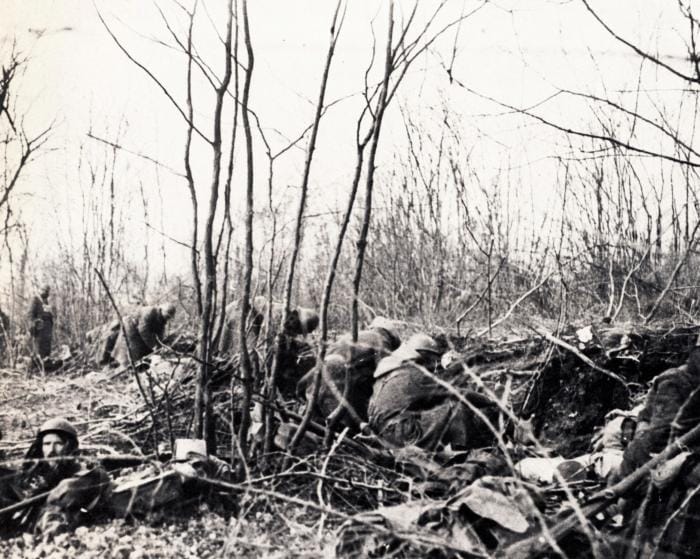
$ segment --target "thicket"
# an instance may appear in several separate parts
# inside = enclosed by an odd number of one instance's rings
[[[357,86],[364,101],[356,115],[354,169],[343,192],[347,201],[327,216],[310,215],[309,200],[316,146],[326,113],[343,101],[326,99],[326,86],[337,71],[334,55],[348,6],[341,1],[330,15],[327,57],[319,62],[318,93],[310,123],[285,145],[277,148],[250,105],[250,88],[255,76],[255,36],[251,36],[246,1],[229,1],[218,26],[214,26],[198,1],[162,13],[163,39],[184,56],[182,98],[173,94],[121,39],[101,13],[104,28],[127,58],[149,78],[183,124],[182,167],[176,171],[191,202],[188,275],[166,277],[159,265],[166,253],[152,248],[174,242],[158,230],[158,213],[147,193],[160,188],[129,178],[126,161],[137,156],[122,147],[120,129],[102,137],[89,130],[86,142],[103,147],[76,161],[80,180],[76,187],[82,218],[71,237],[58,240],[53,258],[34,262],[24,216],[13,210],[20,178],[37,154],[51,146],[51,123],[43,130],[26,132],[11,100],[22,93],[19,70],[32,62],[13,50],[4,52],[0,111],[5,165],[0,192],[3,276],[7,280],[0,301],[11,319],[10,336],[21,338],[25,303],[38,283],[51,284],[57,323],[57,342],[80,348],[87,330],[109,319],[113,313],[97,273],[102,276],[120,306],[178,300],[180,324],[197,333],[200,368],[195,432],[207,438],[208,380],[226,305],[239,300],[243,398],[250,402],[254,380],[243,332],[252,299],[257,295],[284,302],[286,313],[295,303],[313,306],[320,310],[319,358],[334,331],[356,329],[377,314],[400,320],[410,327],[487,337],[545,320],[561,325],[596,320],[610,322],[668,320],[695,323],[698,314],[697,255],[698,210],[697,183],[698,154],[694,148],[695,98],[700,77],[695,49],[697,25],[693,14],[681,4],[680,10],[688,25],[688,60],[675,66],[607,30],[646,64],[669,74],[683,86],[678,106],[638,103],[627,93],[605,98],[559,90],[558,97],[583,98],[591,109],[590,128],[576,130],[537,111],[500,105],[519,117],[562,132],[568,153],[558,155],[556,194],[541,212],[531,197],[537,190],[506,166],[487,173],[472,154],[465,128],[450,111],[450,98],[464,96],[464,102],[479,95],[462,84],[448,60],[454,35],[469,26],[470,11],[450,20],[443,2],[436,7],[389,7],[375,26],[375,39],[364,82]],[[400,107],[401,86],[417,59],[441,56],[445,70],[445,103],[423,120]],[[292,194],[281,186],[276,167],[285,158],[296,159],[301,176]],[[196,47],[198,33],[218,33],[220,49],[217,60],[203,60]],[[404,128],[404,141],[394,146],[382,142],[387,120]],[[192,168],[193,150],[209,154],[207,174]],[[268,397],[275,375],[274,361],[265,375]],[[244,453],[248,418],[243,417],[239,437]],[[245,193],[236,207],[235,188]],[[200,96],[202,82],[210,91]]]

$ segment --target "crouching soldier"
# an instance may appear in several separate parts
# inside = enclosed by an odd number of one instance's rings
[[[641,528],[641,546],[646,549],[658,548],[659,556],[686,558],[697,557],[697,551],[700,547],[700,533],[697,529],[697,520],[700,516],[700,498],[697,489],[700,485],[700,442],[697,438],[673,458],[657,466],[645,480],[620,504],[628,529]],[[666,371],[655,378],[646,400],[644,408],[639,414],[636,435],[624,452],[620,477],[626,477],[668,446],[700,424],[700,337],[685,365]]]
[[[100,467],[91,465],[80,459],[77,432],[73,425],[63,418],[55,418],[45,422],[40,428],[33,443],[27,452],[23,469],[4,478],[2,492],[6,503],[11,500],[16,501],[0,510],[3,536],[13,535],[21,532],[32,531],[47,539],[61,532],[69,530],[95,516],[104,509],[111,490],[111,481],[107,473]]]
[[[338,416],[338,426],[345,426],[353,430],[358,430],[361,424],[367,422],[367,410],[374,382],[374,372],[380,360],[398,348],[400,341],[393,324],[385,318],[379,317],[374,319],[367,329],[359,331],[357,341],[353,343],[351,334],[346,334],[340,337],[330,346],[321,370],[322,378],[315,410],[318,419],[329,420],[335,411]],[[313,392],[313,381],[315,370],[311,370],[297,383],[297,394],[310,400]],[[336,410],[342,399],[346,399],[340,409]]]
[[[301,307],[290,309],[286,322],[282,324],[284,309],[282,304],[274,302],[270,305],[268,300],[262,296],[258,296],[254,300],[249,313],[246,331],[246,345],[255,371],[259,370],[258,350],[267,351],[262,361],[268,369],[272,366],[273,354],[272,349],[276,335],[280,333],[280,360],[276,387],[285,398],[293,397],[297,381],[315,364],[312,348],[305,337],[317,328],[319,321],[318,314],[312,309]],[[236,358],[239,352],[239,334],[240,302],[236,301],[226,307],[226,316],[219,344],[219,352],[231,358]],[[255,379],[259,379],[260,375],[254,374]]]
[[[164,337],[167,324],[175,316],[176,308],[172,303],[160,306],[146,306],[124,318],[124,328],[127,338],[121,330],[115,342],[112,357],[123,367],[128,366],[131,360],[135,363],[154,351]]]
[[[498,423],[498,405],[484,395],[471,391],[462,391],[462,396],[467,405],[435,379],[441,375],[440,358],[445,348],[435,339],[425,334],[415,334],[405,342],[393,353],[380,362],[374,374],[375,381],[368,409],[369,423],[373,431],[391,444],[401,447],[414,445],[432,452],[439,451],[449,444],[454,450],[466,450],[492,446],[494,439],[493,427]]]
[[[283,324],[284,306],[278,303],[274,303],[270,306],[264,297],[256,297],[255,305],[263,317],[262,330],[266,336],[267,348],[273,348],[275,343],[279,343],[278,366],[278,373],[275,382],[275,387],[285,399],[293,398],[296,391],[296,386],[300,379],[315,365],[315,356],[312,348],[306,337],[315,330],[319,323],[319,315],[315,310],[304,307],[297,307],[291,308]],[[275,352],[269,350],[265,364],[269,370],[272,366]]]

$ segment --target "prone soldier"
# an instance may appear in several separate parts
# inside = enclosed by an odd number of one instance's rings
[[[2,533],[6,536],[26,531],[32,531],[47,538],[76,526],[99,512],[109,495],[111,480],[105,470],[81,459],[77,432],[74,426],[64,418],[57,417],[43,423],[25,456],[25,462],[21,471],[7,473],[3,478],[2,492],[5,518],[2,524]]]

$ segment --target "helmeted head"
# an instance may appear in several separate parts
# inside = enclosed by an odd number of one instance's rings
[[[395,322],[382,316],[376,316],[368,326],[368,329],[378,331],[384,334],[387,342],[388,348],[391,351],[395,350],[401,343]]]
[[[441,356],[444,352],[446,348],[437,340],[431,336],[424,333],[416,333],[409,337],[401,347],[408,351],[415,351],[420,357],[420,362],[427,367],[431,367],[439,362]]]
[[[53,457],[69,456],[76,453],[78,449],[78,439],[77,432],[74,426],[64,418],[60,417],[56,417],[48,420],[42,424],[37,434],[37,438],[41,443],[42,457],[46,458]]]
[[[298,310],[299,321],[303,335],[309,334],[315,330],[318,327],[320,319],[318,313],[314,310],[309,308],[301,307]]]
[[[164,318],[168,320],[174,317],[176,311],[176,307],[173,303],[169,303],[160,306],[160,310]]]
[[[304,336],[314,331],[317,327],[319,323],[319,316],[317,312],[310,308],[299,307],[290,310],[286,321],[284,325],[284,333],[290,336],[295,336],[300,335]]]
[[[444,351],[444,349],[438,341],[431,336],[424,333],[416,333],[409,337],[403,344],[408,348],[424,353],[428,353],[440,356]]]
[[[49,297],[50,293],[50,286],[47,284],[45,284],[40,287],[39,291],[39,295],[40,295],[42,299],[46,299]]]

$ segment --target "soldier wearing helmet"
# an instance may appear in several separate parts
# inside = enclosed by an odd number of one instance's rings
[[[376,317],[367,328],[358,332],[357,341],[353,342],[351,334],[341,335],[329,348],[322,367],[322,382],[316,402],[316,415],[328,420],[339,405],[339,395],[345,395],[346,401],[338,412],[340,425],[356,430],[367,421],[367,409],[374,381],[373,375],[378,363],[400,345],[400,340],[394,324],[383,317]],[[307,373],[297,384],[297,395],[305,395],[307,401],[311,399],[315,369]]]
[[[443,372],[439,362],[446,348],[445,342],[423,333],[413,335],[394,352],[380,361],[374,373],[375,382],[368,410],[369,424],[373,431],[390,443],[400,447],[415,445],[430,451],[438,451],[449,444],[454,449],[468,449],[489,446],[493,439],[492,431],[481,417],[485,416],[493,425],[497,420],[498,406],[484,395],[470,391],[464,392],[459,397],[439,381]]]
[[[54,318],[53,313],[49,304],[50,286],[44,284],[37,294],[32,297],[27,313],[28,329],[33,342],[32,351],[41,362],[51,354],[52,337]]]
[[[77,458],[79,447],[77,432],[73,425],[64,418],[58,417],[50,419],[43,423],[38,431],[34,441],[25,455],[26,461],[23,475],[25,488],[40,492],[49,490],[56,486],[60,481],[75,474],[80,468]]]
[[[17,503],[26,499],[46,495],[45,500],[30,501],[27,506],[18,508],[14,515],[1,528],[3,535],[11,535],[23,531],[34,531],[48,538],[60,532],[75,526],[87,517],[102,508],[109,491],[111,482],[108,475],[101,467],[87,464],[79,459],[79,443],[77,430],[69,421],[60,416],[48,420],[41,425],[32,444],[26,454],[26,461],[23,470],[16,475],[7,477],[6,483],[16,485],[3,488],[5,497],[11,494]]]

